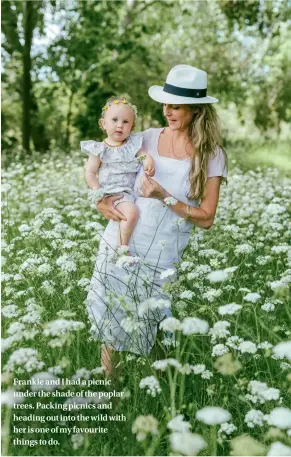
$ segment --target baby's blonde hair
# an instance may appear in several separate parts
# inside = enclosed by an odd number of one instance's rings
[[[134,114],[134,119],[132,128],[134,128],[136,119],[138,114],[137,111],[137,107],[130,102],[129,97],[128,97],[124,95],[120,95],[116,96],[111,96],[106,102],[102,110],[101,116],[98,121],[98,124],[100,128],[103,132],[105,131],[103,127],[103,120],[106,112],[109,107],[113,104],[123,104],[130,107],[132,110]]]

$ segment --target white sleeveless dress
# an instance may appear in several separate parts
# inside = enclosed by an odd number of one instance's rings
[[[140,354],[148,354],[151,350],[155,340],[158,324],[166,316],[170,316],[171,312],[166,302],[167,297],[160,287],[167,279],[161,279],[160,275],[163,271],[174,268],[174,263],[180,260],[183,252],[188,243],[191,230],[193,226],[190,222],[182,219],[160,201],[156,199],[141,197],[137,195],[135,203],[139,210],[139,218],[133,234],[129,244],[132,255],[139,257],[140,262],[137,266],[128,268],[119,268],[110,261],[118,245],[119,233],[119,222],[109,221],[100,243],[93,275],[87,300],[87,308],[90,321],[92,337],[119,351],[125,350]],[[187,199],[189,185],[190,159],[180,160],[160,156],[158,152],[158,143],[160,135],[163,129],[148,129],[143,134],[143,148],[154,157],[156,173],[153,179],[160,183],[174,198],[191,206],[199,206],[199,202]],[[217,148],[217,154],[209,161],[208,176],[220,176],[227,177],[224,154],[221,149]],[[141,314],[141,308],[146,309],[151,308],[152,304],[160,309]],[[142,168],[136,177],[135,190],[143,173]]]

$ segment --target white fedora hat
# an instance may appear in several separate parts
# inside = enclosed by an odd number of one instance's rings
[[[177,65],[171,69],[167,77],[164,87],[155,85],[150,87],[148,92],[150,97],[157,102],[168,104],[198,104],[215,103],[219,101],[219,100],[213,97],[207,96],[207,73],[204,71],[188,65]]]

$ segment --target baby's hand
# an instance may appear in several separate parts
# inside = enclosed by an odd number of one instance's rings
[[[147,175],[151,177],[154,176],[155,172],[155,168],[153,159],[151,157],[147,156],[143,163],[144,167],[144,171],[145,171]]]
[[[155,172],[155,168],[154,167],[150,167],[147,169],[145,169],[145,173],[149,176],[151,177],[154,176]]]

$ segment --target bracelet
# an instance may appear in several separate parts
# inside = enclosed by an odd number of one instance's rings
[[[164,200],[163,200],[166,206],[173,206],[179,201],[173,197],[169,196],[171,197],[165,197]]]
[[[191,218],[191,209],[190,205],[187,205],[186,217],[185,219],[187,220]]]
[[[104,195],[104,190],[101,188],[97,189],[90,189],[88,193],[88,198],[91,203],[95,203],[99,202],[103,199]]]

